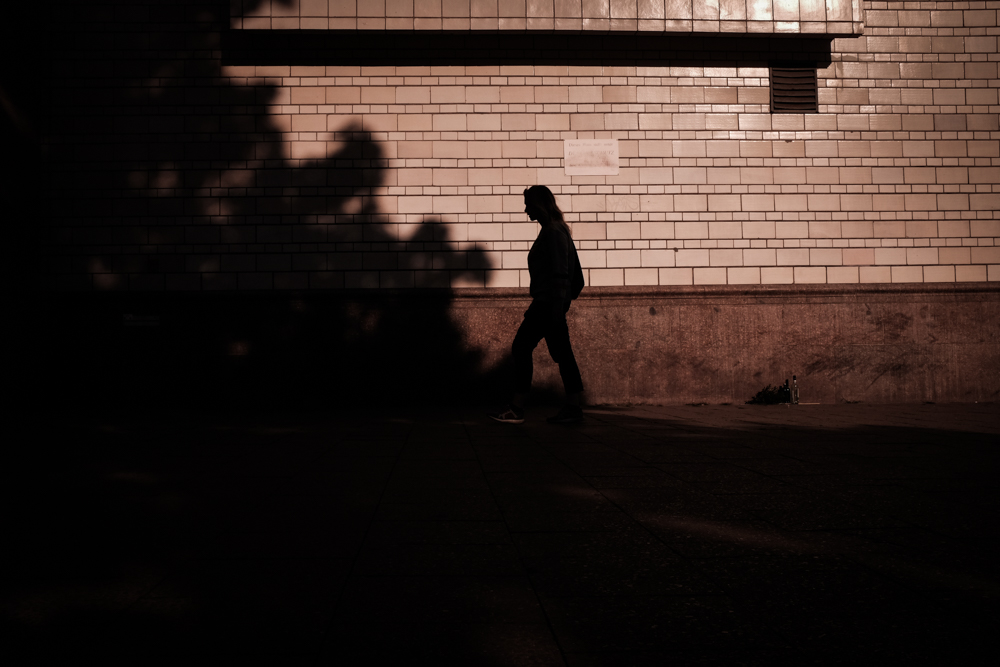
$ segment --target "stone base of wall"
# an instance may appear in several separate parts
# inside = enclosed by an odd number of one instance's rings
[[[38,347],[27,370],[29,392],[59,400],[187,403],[204,406],[279,404],[320,407],[333,401],[483,402],[504,400],[507,350],[529,300],[524,290],[488,290],[234,294],[67,294],[46,296],[29,320],[38,324],[34,340]],[[569,313],[571,334],[591,403],[743,403],[764,387],[797,376],[803,403],[996,401],[1000,395],[1000,286],[971,284],[927,285],[639,288],[588,288]],[[537,400],[554,399],[561,391],[558,374],[542,343],[536,353]]]
[[[936,288],[925,286],[800,286],[788,287],[595,290],[572,309],[571,329],[588,385],[589,401],[599,403],[743,403],[768,384],[775,385],[797,376],[803,402],[830,403],[860,401],[865,403],[991,401],[1000,397],[1000,289],[970,284]]]

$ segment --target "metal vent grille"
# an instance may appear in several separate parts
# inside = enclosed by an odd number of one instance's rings
[[[818,112],[817,90],[817,77],[815,68],[795,67],[770,67],[771,113],[813,113]]]

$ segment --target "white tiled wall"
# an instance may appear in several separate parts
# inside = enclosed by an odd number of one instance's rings
[[[906,10],[902,3],[869,3],[866,35],[835,40],[832,65],[820,71],[820,114],[770,114],[767,67],[578,67],[574,66],[460,67],[232,67],[226,72],[236,78],[280,80],[283,94],[273,113],[284,126],[289,158],[321,157],[334,148],[333,133],[350,125],[372,133],[388,160],[387,182],[370,192],[371,201],[405,243],[409,228],[431,217],[445,228],[456,251],[474,242],[496,268],[483,273],[483,285],[525,285],[525,251],[536,230],[523,216],[521,190],[534,182],[551,186],[566,212],[592,285],[636,285],[975,281],[1000,280],[1000,130],[998,126],[997,9],[941,1]],[[621,168],[618,176],[565,176],[562,161],[564,139],[617,137]]]
[[[212,167],[220,171],[179,241],[175,228],[142,227],[141,243],[102,246],[102,257],[78,239],[60,250],[65,266],[85,266],[95,288],[154,285],[168,289],[527,286],[526,252],[538,228],[523,215],[522,190],[535,183],[551,186],[571,223],[590,286],[1000,281],[1000,118],[997,2],[914,2],[865,2],[865,35],[834,39],[831,65],[819,71],[819,114],[770,114],[768,68],[664,63],[660,66],[574,65],[224,66],[221,73],[231,89],[269,90],[266,123],[279,132],[259,135],[258,159]],[[621,170],[617,176],[565,176],[563,141],[584,138],[618,138]],[[146,250],[184,255],[183,265],[157,283],[129,278],[128,262],[109,267],[108,253],[137,254]],[[128,176],[137,193],[166,202],[186,165],[170,163]],[[267,168],[276,163],[294,171],[324,165],[320,183],[267,183]],[[283,205],[309,197],[329,202],[305,215],[285,215]],[[338,168],[364,172],[364,183],[343,189],[335,183]],[[365,143],[365,155],[344,154],[352,141]],[[239,211],[241,198],[253,196],[257,212]],[[706,51],[720,38],[703,36]]]

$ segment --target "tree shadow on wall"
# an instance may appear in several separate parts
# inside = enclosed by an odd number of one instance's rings
[[[39,343],[71,393],[99,398],[110,394],[135,400],[286,401],[477,395],[495,380],[450,318],[452,282],[481,283],[490,262],[479,248],[457,248],[438,219],[428,219],[404,233],[375,209],[371,194],[385,183],[386,153],[370,134],[353,125],[321,136],[327,147],[317,159],[296,159],[287,155],[283,121],[271,114],[281,104],[282,78],[230,79],[215,54],[230,17],[226,4],[202,1],[144,0],[134,3],[71,9],[71,24],[53,61],[66,70],[44,121],[50,204],[43,248],[45,283],[53,288],[40,325]]]
[[[338,400],[432,400],[482,397],[498,384],[495,372],[484,371],[482,354],[468,347],[450,315],[452,281],[482,282],[489,263],[481,248],[457,250],[440,220],[425,217],[421,223],[409,225],[403,241],[397,226],[375,211],[369,193],[381,186],[386,172],[372,166],[381,163],[384,151],[369,133],[350,127],[336,135],[345,139],[335,154],[294,168],[284,164],[255,171],[255,183],[267,183],[225,203],[237,218],[264,221],[244,232],[253,236],[265,228],[269,243],[295,246],[295,252],[257,255],[278,262],[290,280],[301,280],[292,294],[282,297],[228,295],[221,311],[214,300],[201,318],[217,336],[208,350],[192,350],[188,357],[226,359],[210,381],[244,402],[264,394],[267,401],[292,398],[299,404]]]

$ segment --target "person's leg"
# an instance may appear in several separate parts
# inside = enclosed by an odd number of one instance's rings
[[[533,301],[525,313],[524,318],[516,334],[511,348],[513,365],[514,380],[512,404],[519,408],[523,406],[524,399],[530,391],[533,373],[533,352],[540,340],[546,335],[545,309],[538,306],[539,302]]]
[[[567,402],[571,404],[578,404],[583,390],[582,378],[570,342],[567,322],[564,311],[554,313],[549,326],[544,336],[552,359],[557,362],[567,397]]]
[[[539,341],[544,337],[546,327],[545,320],[540,314],[546,309],[539,308],[534,301],[525,313],[524,318],[516,334],[511,348],[513,369],[513,394],[508,407],[498,413],[489,415],[496,421],[518,424],[524,422],[524,407],[525,399],[530,390],[533,372],[532,354]]]
[[[545,337],[552,358],[558,364],[566,395],[566,403],[558,413],[547,420],[551,423],[570,424],[580,422],[583,417],[581,405],[583,387],[581,375],[571,347],[565,315],[567,308],[554,314]]]

